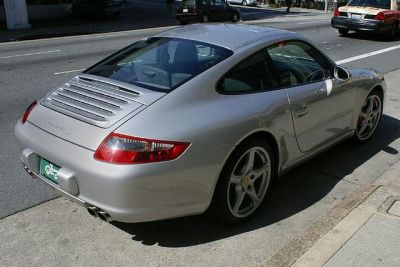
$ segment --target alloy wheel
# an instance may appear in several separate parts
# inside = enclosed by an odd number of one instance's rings
[[[253,147],[246,151],[238,160],[231,174],[229,182],[227,196],[228,206],[232,215],[238,218],[243,218],[248,216],[254,212],[262,201],[268,188],[271,176],[271,159],[266,149],[262,147]]]
[[[359,116],[357,124],[356,133],[358,139],[362,141],[366,140],[371,137],[376,129],[380,119],[382,110],[382,102],[380,97],[375,94],[371,94],[373,95],[368,96],[364,103]]]
[[[233,22],[237,22],[239,20],[238,15],[237,13],[234,13],[232,19]]]

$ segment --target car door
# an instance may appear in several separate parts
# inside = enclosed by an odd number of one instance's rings
[[[223,8],[222,4],[222,0],[210,0],[210,5],[211,3],[209,10],[209,16],[210,20],[217,21],[219,21],[223,19],[222,14],[223,16],[223,11],[222,13]]]
[[[301,151],[306,152],[342,135],[351,129],[354,113],[355,90],[352,90],[346,86],[347,82],[333,78],[333,73],[334,65],[314,47],[302,41],[291,40],[293,41],[282,42],[268,48],[268,53],[274,70],[286,92],[290,102],[294,128],[298,145]]]

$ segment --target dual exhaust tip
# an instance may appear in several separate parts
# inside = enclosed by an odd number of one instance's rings
[[[109,222],[113,221],[112,217],[106,212],[102,210],[99,208],[92,206],[91,206],[87,208],[87,212],[88,211],[90,215],[100,218],[101,220],[105,222]]]

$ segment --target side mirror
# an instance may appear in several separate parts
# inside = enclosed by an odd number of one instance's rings
[[[350,78],[350,74],[349,73],[345,68],[340,66],[336,66],[334,70],[334,77],[340,80],[345,81],[349,79]]]

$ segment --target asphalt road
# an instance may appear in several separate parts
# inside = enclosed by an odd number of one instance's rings
[[[52,190],[37,181],[33,181],[22,169],[19,160],[19,150],[13,135],[13,127],[16,121],[22,114],[27,105],[35,99],[41,98],[45,93],[67,81],[76,74],[78,70],[86,68],[107,55],[129,44],[138,39],[158,32],[163,29],[150,29],[138,31],[115,33],[99,35],[72,37],[0,44],[0,139],[0,219],[21,210],[28,208],[57,196]],[[298,19],[287,17],[283,20],[278,17],[267,22],[257,22],[257,25],[270,26],[298,32],[308,37],[320,47],[332,58],[337,61],[343,60],[388,48],[393,50],[359,59],[352,60],[344,65],[354,67],[363,67],[374,68],[385,73],[400,68],[399,41],[386,41],[380,37],[351,35],[347,38],[339,37],[336,31],[330,27],[329,17],[322,15],[314,17]],[[338,170],[331,166],[329,161],[324,161],[324,157],[319,157],[306,166],[328,177],[332,183],[336,183],[338,177],[348,174],[354,166],[346,167],[342,170]],[[380,172],[384,171],[386,167],[393,163],[398,158],[382,157],[375,171]],[[351,189],[351,185],[340,189],[337,193],[339,197]],[[358,152],[370,154],[377,148],[372,147]],[[386,125],[388,131],[394,126]]]

